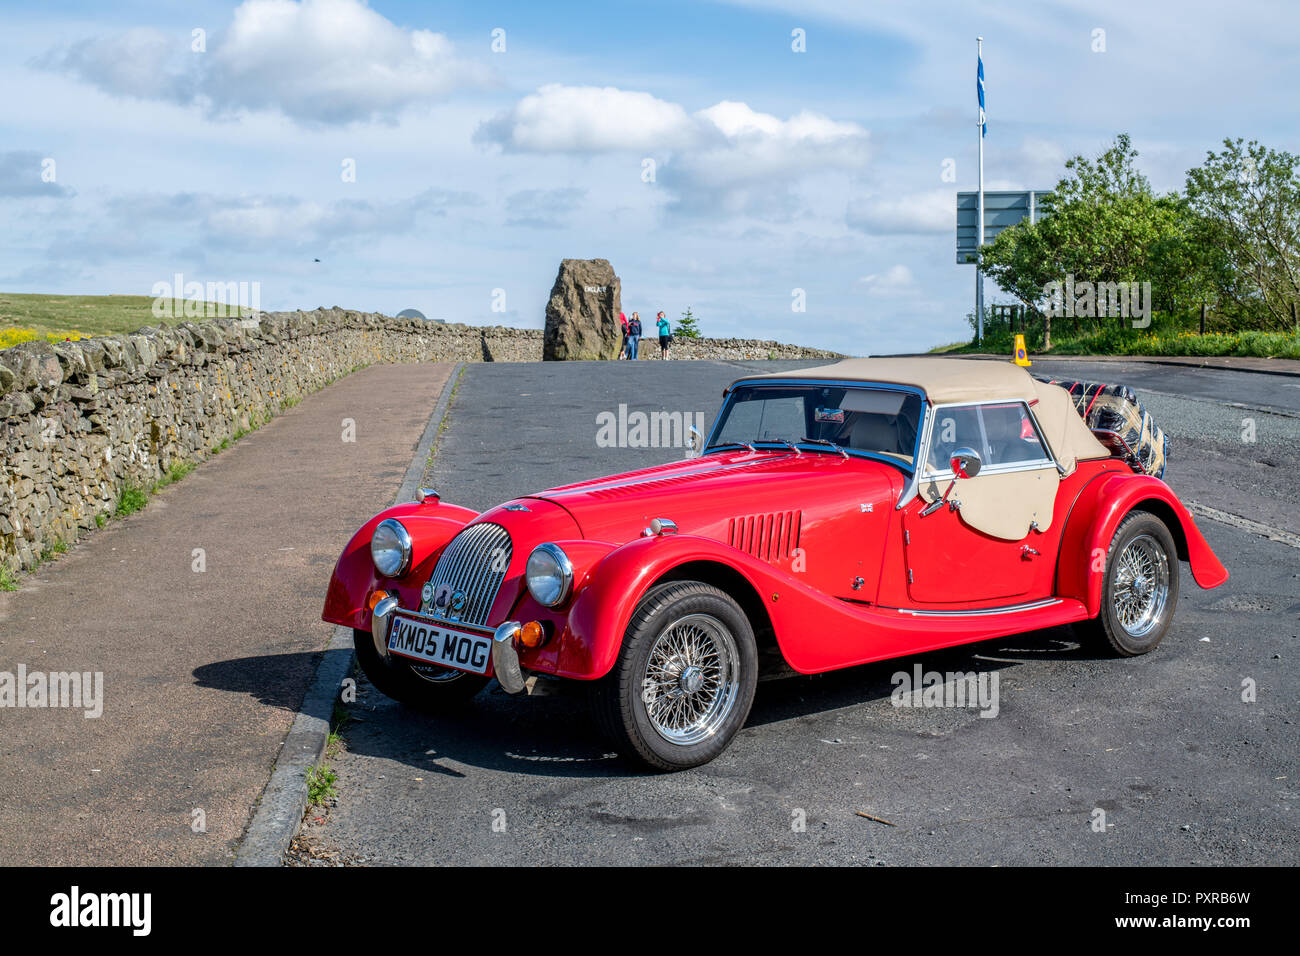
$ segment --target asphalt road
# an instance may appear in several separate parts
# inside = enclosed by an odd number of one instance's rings
[[[1218,590],[1201,591],[1185,571],[1176,623],[1157,653],[1130,661],[1096,657],[1079,649],[1068,629],[1050,630],[831,674],[761,683],[749,723],[719,760],[689,772],[654,776],[630,769],[609,752],[575,697],[515,699],[489,689],[458,717],[431,717],[397,706],[364,682],[336,761],[339,796],[333,807],[309,818],[289,862],[322,864],[669,863],[1038,864],[1296,864],[1300,859],[1297,693],[1300,675],[1300,549],[1204,519],[1199,525],[1234,576]],[[449,501],[482,509],[514,496],[569,481],[670,460],[682,450],[598,448],[597,414],[629,409],[716,413],[723,386],[752,368],[798,367],[798,363],[678,363],[468,365],[427,479]],[[1184,495],[1218,510],[1297,531],[1300,392],[1274,376],[1108,363],[1101,369],[1053,362],[1049,372],[1137,385],[1174,444],[1169,481]],[[1002,706],[992,720],[966,709],[898,709],[890,703],[891,675],[918,662],[927,670],[998,672]],[[1242,701],[1246,680],[1257,688],[1254,702]]]
[[[1032,374],[1050,378],[1060,378],[1067,374],[1091,381],[1118,382],[1134,385],[1150,393],[1159,393],[1226,404],[1236,403],[1300,414],[1300,377],[1263,373],[1257,373],[1113,359],[1098,361],[1039,357],[1034,360]]]

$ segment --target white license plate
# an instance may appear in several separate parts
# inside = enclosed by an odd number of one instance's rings
[[[487,673],[491,655],[492,636],[398,616],[394,616],[389,628],[388,647],[390,652],[403,657],[478,674]]]

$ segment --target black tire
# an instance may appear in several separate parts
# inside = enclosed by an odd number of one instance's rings
[[[1101,609],[1097,618],[1075,625],[1081,640],[1094,647],[1124,657],[1146,654],[1155,649],[1168,631],[1178,599],[1180,570],[1176,544],[1166,524],[1151,512],[1133,511],[1124,518],[1116,530],[1109,547],[1103,584]],[[1126,553],[1143,571],[1134,579],[1130,562],[1126,568]]]
[[[627,627],[615,667],[594,687],[593,702],[597,722],[625,757],[657,771],[675,771],[706,764],[722,752],[745,723],[753,701],[757,678],[757,651],[752,626],[738,603],[721,589],[698,581],[679,581],[655,587],[644,596]],[[679,729],[664,715],[671,707],[686,707]],[[648,684],[653,651],[658,683]]]
[[[413,664],[396,657],[390,657],[391,663],[384,661],[376,648],[371,632],[354,629],[354,645],[357,658],[366,676],[375,687],[387,696],[404,704],[424,711],[437,712],[456,708],[465,704],[490,682],[490,678],[430,665],[426,669],[427,676],[422,676]]]

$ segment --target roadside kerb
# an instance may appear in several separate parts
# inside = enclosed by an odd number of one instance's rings
[[[258,804],[251,823],[235,854],[234,866],[279,866],[301,823],[308,801],[307,770],[320,762],[327,744],[334,705],[343,681],[352,670],[355,661],[351,630],[340,625],[335,630],[323,654]],[[411,499],[423,475],[428,457],[448,408],[452,393],[463,369],[463,363],[458,363],[453,369],[418,444],[393,503]]]

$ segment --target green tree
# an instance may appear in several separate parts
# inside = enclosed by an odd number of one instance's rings
[[[1150,239],[1146,251],[1145,279],[1151,282],[1155,309],[1166,316],[1186,320],[1195,319],[1203,304],[1213,304],[1217,298],[1217,276],[1227,267],[1221,248],[1211,241],[1211,225],[1193,209],[1185,197],[1172,194],[1161,200],[1162,210],[1167,216],[1160,221],[1156,235]]]
[[[698,323],[689,306],[683,313],[674,330],[674,333],[684,338],[699,338],[701,334]]]
[[[1188,204],[1203,223],[1203,241],[1222,255],[1211,275],[1218,294],[1219,308],[1233,315],[1241,324],[1276,330],[1292,330],[1292,312],[1300,300],[1300,157],[1267,149],[1255,141],[1225,139],[1222,153],[1208,152],[1205,164],[1187,172],[1186,191]]]
[[[1189,257],[1203,230],[1186,201],[1176,194],[1157,195],[1134,163],[1138,155],[1127,134],[1120,134],[1110,147],[1093,160],[1078,154],[1065,162],[1067,173],[1043,202],[1044,216],[1032,225],[1027,220],[1005,230],[981,250],[985,271],[1004,290],[1037,310],[1044,299],[1047,284],[1073,275],[1076,282],[1150,282],[1154,310],[1184,314],[1196,308],[1206,293],[1202,272]],[[1105,318],[1090,320],[1099,331]]]

